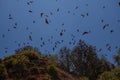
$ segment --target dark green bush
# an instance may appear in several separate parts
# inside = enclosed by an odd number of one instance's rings
[[[48,66],[48,69],[47,69],[50,76],[51,76],[52,80],[59,80],[58,74],[54,66],[52,65]]]
[[[0,80],[5,80],[8,76],[7,71],[3,63],[2,62],[1,60],[0,65]]]
[[[84,77],[80,77],[80,80],[89,80],[87,77],[83,76]]]
[[[52,76],[56,76],[57,74],[57,72],[54,66],[48,66],[48,73]]]
[[[27,68],[27,64],[29,61],[27,57],[21,54],[15,54],[17,55],[7,57],[4,59],[4,63],[6,68],[7,68],[9,77],[12,78],[16,79],[19,78],[25,77],[29,75],[29,70]]]
[[[30,61],[34,60],[38,60],[40,57],[41,56],[37,53],[31,50],[25,50],[27,51],[23,51],[22,54],[26,56]]]
[[[120,80],[120,67],[118,67],[112,70],[113,71],[108,71],[103,73],[99,76],[98,80]]]
[[[37,67],[32,67],[30,70],[31,75],[35,75],[40,74],[39,68]]]
[[[109,71],[110,72],[105,72],[101,75],[100,76],[98,80],[120,80],[117,76],[116,77],[114,73]]]

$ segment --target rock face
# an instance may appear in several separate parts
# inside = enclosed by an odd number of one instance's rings
[[[12,55],[7,57],[2,60],[0,60],[0,80],[77,80],[71,76],[71,75],[56,67],[54,63],[53,63],[48,59],[44,57],[43,57],[39,54],[34,51],[30,50],[25,50],[27,51],[22,51],[21,53]]]

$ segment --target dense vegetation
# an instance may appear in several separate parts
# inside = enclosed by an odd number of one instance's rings
[[[43,57],[39,54],[38,53],[38,52],[31,47],[29,46],[22,48],[18,50],[17,51],[15,55],[9,56],[2,60],[1,59],[0,66],[0,71],[1,75],[0,76],[0,80],[8,80],[6,79],[10,80],[8,79],[13,80],[36,80],[40,79],[45,80],[55,80],[60,79],[57,76],[57,74],[54,64],[53,64],[49,61],[48,60],[48,59]],[[54,77],[55,76],[57,77]]]
[[[103,77],[104,73],[107,77],[106,71],[109,75],[109,71],[110,73],[114,73],[112,71],[115,67],[116,66],[108,61],[107,60],[105,57],[106,56],[98,57],[96,50],[97,49],[93,46],[88,44],[81,40],[80,40],[78,44],[71,50],[65,47],[64,47],[60,50],[58,60],[59,58],[58,63],[59,63],[58,65],[66,71],[72,74],[76,75],[80,77],[86,77],[87,79],[84,79],[86,80],[88,79],[89,80],[115,80],[107,78],[104,79],[104,76]],[[117,64],[119,63],[120,59],[120,58],[118,58],[119,55],[120,57],[120,52],[119,54],[120,51],[118,51],[118,55],[117,53],[114,58]],[[116,80],[117,79],[119,79],[120,77],[120,76],[117,76],[115,79]],[[117,68],[118,72],[120,72],[119,68],[118,70]],[[116,75],[111,75],[112,77]],[[117,60],[116,61],[116,57],[117,55]]]
[[[45,55],[40,52],[37,48],[34,48],[30,46],[26,46],[22,48],[15,50],[15,54],[10,56],[5,57],[4,59],[0,59],[0,80],[120,80],[120,66],[119,68],[120,62],[120,49],[119,49],[117,54],[113,57],[117,65],[116,66],[108,61],[107,60],[104,56],[100,57],[98,57],[95,47],[88,44],[81,40],[80,40],[78,44],[71,50],[66,47],[61,48],[58,54],[56,55]]]

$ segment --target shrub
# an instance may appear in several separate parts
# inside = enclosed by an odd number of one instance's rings
[[[30,45],[26,46],[25,46],[21,48],[15,50],[15,53],[18,54],[23,52],[24,51],[29,51],[30,50],[35,52],[39,54],[41,54],[41,53],[38,48],[30,46]]]
[[[81,80],[90,80],[86,77],[84,76],[79,79]]]
[[[51,76],[52,80],[59,80],[59,78],[56,70],[54,66],[53,65],[49,65],[51,66],[48,66],[47,71],[48,69],[48,74]]]
[[[2,62],[1,60],[0,65],[0,80],[5,80],[8,76],[7,71],[3,63]]]
[[[120,67],[117,67],[111,71],[108,71],[103,73],[99,76],[98,80],[120,80]]]
[[[17,55],[7,57],[4,59],[4,63],[6,68],[7,68],[9,77],[12,78],[16,79],[19,78],[25,77],[29,75],[29,70],[27,68],[27,66],[26,66],[29,61],[27,57],[21,54],[15,54]]]
[[[30,69],[31,76],[32,75],[36,75],[40,73],[39,70],[39,68],[38,67],[34,67]]]
[[[114,74],[119,78],[120,78],[120,66],[114,69],[113,70]]]
[[[49,67],[48,65],[48,72],[51,76],[55,76],[57,73],[57,72],[54,66],[50,65]]]
[[[31,50],[25,50],[27,51],[23,51],[22,54],[26,56],[30,61],[34,60],[38,60],[40,57],[40,55],[35,52]]]
[[[110,72],[105,72],[102,74],[100,76],[98,80],[120,80],[114,73],[109,71]]]

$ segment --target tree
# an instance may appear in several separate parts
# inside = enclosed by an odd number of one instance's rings
[[[100,75],[99,76],[97,80],[120,80],[120,67],[116,67],[116,68],[110,71],[106,71],[104,72]]]
[[[80,40],[77,46],[74,48],[73,49],[71,53],[71,57],[70,55],[71,58],[70,58],[74,65],[76,70],[76,74],[79,76],[86,76],[90,78],[92,80],[94,80],[97,76],[98,72],[96,71],[100,62],[100,61],[97,55],[95,47],[94,47],[90,45],[89,45],[83,41],[81,40]]]
[[[116,55],[113,56],[115,57],[113,57],[115,62],[115,64],[116,62],[119,67],[120,63],[120,47]]]
[[[112,69],[113,67],[113,65],[105,59],[105,57],[100,59],[97,55],[96,48],[93,46],[86,43],[82,40],[80,40],[76,46],[71,50],[65,47],[62,48],[59,53],[59,63],[60,67],[61,67],[65,70],[80,77],[86,76],[87,77],[91,80],[96,80],[96,78],[97,78],[99,74],[103,73],[104,71],[108,71]]]
[[[103,73],[107,71],[110,71],[115,68],[114,64],[113,64],[108,61],[107,60],[105,56],[103,54],[100,59],[99,67],[97,69],[98,72],[99,70],[98,74],[99,72],[98,76]]]
[[[70,72],[70,56],[69,58],[70,54],[70,49],[66,48],[68,47],[64,47],[60,49],[59,54],[59,58],[58,62],[60,67],[61,67],[65,70],[69,72]]]
[[[0,80],[6,80],[8,77],[7,71],[4,64],[2,60],[0,58]]]

